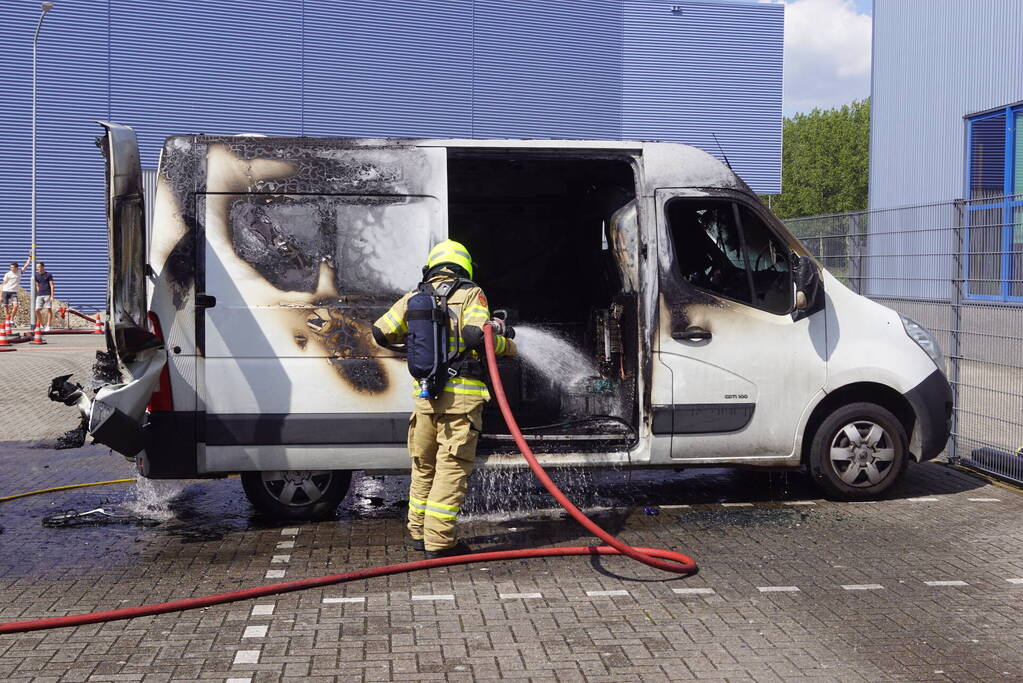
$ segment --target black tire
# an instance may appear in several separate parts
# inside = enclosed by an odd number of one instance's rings
[[[808,464],[812,480],[828,497],[843,500],[859,500],[876,498],[900,481],[905,474],[908,464],[908,441],[903,426],[891,412],[876,404],[860,402],[838,408],[822,421],[814,435],[808,456]]]
[[[324,471],[274,471],[241,473],[242,485],[248,499],[259,512],[273,519],[286,520],[321,520],[333,517],[338,506],[347,494],[351,480],[351,471],[328,470]]]

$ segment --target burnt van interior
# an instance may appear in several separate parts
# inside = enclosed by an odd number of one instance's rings
[[[627,279],[615,255],[613,223],[618,212],[635,198],[635,178],[627,159],[546,157],[526,154],[488,154],[448,151],[449,236],[467,245],[476,264],[475,278],[488,297],[491,310],[506,309],[516,329],[520,356],[499,361],[501,376],[513,411],[534,447],[541,452],[623,449],[635,438],[637,369],[637,296],[625,284]],[[509,434],[494,401],[484,413],[484,439],[480,447],[498,452],[512,449]]]

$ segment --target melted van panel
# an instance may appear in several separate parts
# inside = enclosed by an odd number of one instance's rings
[[[268,375],[239,370],[238,381],[248,383],[264,405],[271,384],[298,387],[312,380],[308,365],[287,360],[293,358],[320,359],[343,384],[320,409],[352,411],[355,395],[372,395],[403,409],[411,389],[395,386],[383,361],[394,355],[379,348],[372,340],[371,325],[400,295],[414,287],[431,243],[444,235],[445,157],[441,149],[351,147],[344,148],[276,140],[271,146],[250,140],[211,143],[208,150],[206,193],[199,197],[200,235],[205,235],[204,272],[199,277],[205,292],[217,297],[217,306],[205,311],[207,359],[262,359]],[[301,400],[292,393],[288,410]]]

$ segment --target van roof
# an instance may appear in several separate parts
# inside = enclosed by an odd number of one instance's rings
[[[276,142],[314,146],[364,147],[406,145],[483,150],[569,150],[601,152],[615,152],[642,156],[645,184],[649,188],[694,187],[731,189],[753,194],[752,190],[723,162],[696,147],[679,143],[646,141],[591,140],[569,139],[525,139],[403,138],[308,137],[265,136],[250,133],[231,136],[209,135],[191,135],[173,136],[167,141],[194,141],[235,144],[245,141],[261,146],[272,145]]]

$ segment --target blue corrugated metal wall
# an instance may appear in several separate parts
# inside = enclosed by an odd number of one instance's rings
[[[681,141],[718,153],[709,133],[716,133],[736,170],[758,191],[777,192],[780,180],[782,6],[733,1],[547,0],[409,3],[396,7],[366,0],[303,2],[249,1],[244,8],[206,0],[177,3],[146,3],[106,0],[87,2],[61,2],[46,19],[40,44],[39,253],[57,279],[58,293],[83,309],[101,309],[105,298],[106,250],[101,158],[92,141],[100,131],[92,119],[110,119],[134,126],[139,134],[144,166],[155,167],[163,137],[178,133],[375,136],[633,138]],[[0,120],[0,260],[23,259],[28,250],[31,48],[37,5],[29,2],[5,9],[0,28],[0,87],[6,105]]]
[[[623,47],[621,0],[593,0],[587,3],[529,0],[515,3],[477,3],[475,13],[473,132],[474,137],[568,138],[621,138],[622,55]]]
[[[455,1],[386,5],[370,0],[349,0],[345,2],[305,3],[304,89],[305,135],[442,137],[468,136],[471,129],[472,57],[472,4]]]
[[[662,139],[689,143],[722,158],[713,133],[736,173],[760,193],[780,193],[780,174],[784,6],[773,4],[748,5],[714,2],[675,3],[626,0],[625,31],[623,138],[632,139]],[[670,11],[677,4],[682,11]]]
[[[90,310],[101,309],[105,294],[107,258],[102,158],[93,141],[101,129],[92,121],[108,117],[107,80],[107,2],[66,3],[48,17],[41,33],[38,66],[38,257],[54,275],[57,298]],[[15,260],[24,263],[30,244],[31,113],[31,62],[32,36],[38,16],[38,3],[21,3],[17,9],[7,5],[0,21],[0,93],[4,93],[0,121],[0,183],[3,189],[0,201],[0,264]]]
[[[138,134],[143,166],[155,168],[164,138],[173,133],[263,133],[269,135],[301,135],[301,15],[299,3],[282,3],[276,0],[246,0],[243,12],[236,3],[210,2],[190,2],[201,11],[182,11],[183,3],[130,3],[111,0],[110,29],[110,115],[112,120],[132,126]],[[54,26],[62,19],[59,6],[53,12]]]
[[[875,0],[874,15],[869,206],[874,209],[951,200],[965,195],[966,151],[966,116],[1023,101],[1023,3],[998,0],[976,0],[967,4],[957,0],[933,0],[927,3]]]

